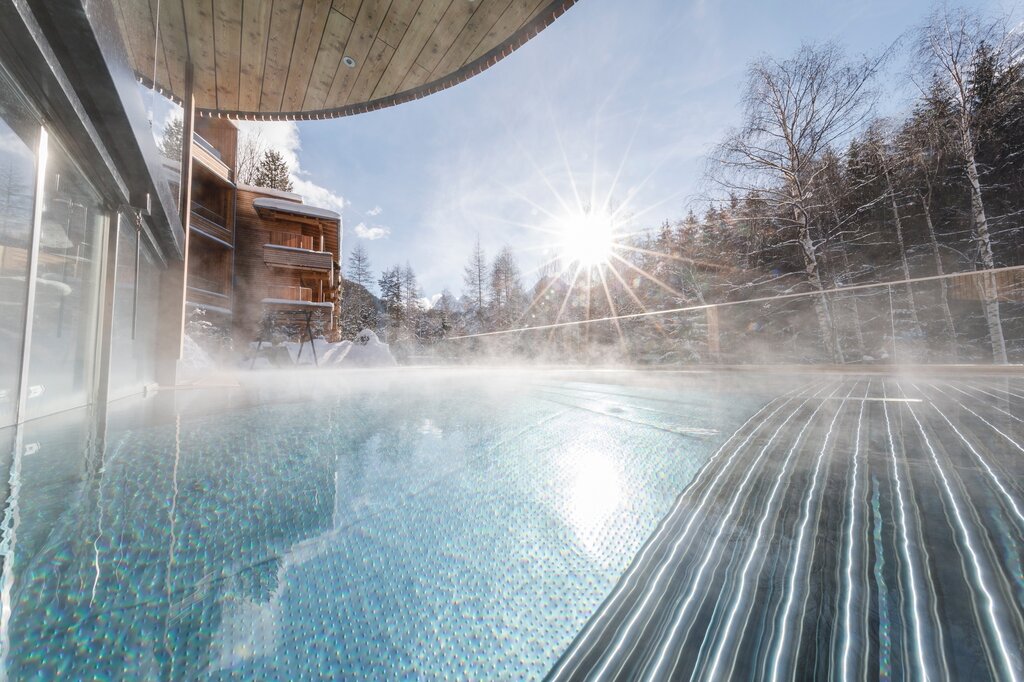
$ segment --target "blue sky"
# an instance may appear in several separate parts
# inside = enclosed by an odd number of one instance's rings
[[[265,124],[265,139],[286,148],[299,168],[297,190],[311,201],[343,209],[346,253],[359,241],[367,247],[375,271],[396,263],[411,262],[427,297],[447,286],[458,296],[462,290],[462,268],[478,235],[489,256],[506,243],[514,248],[526,273],[543,261],[552,235],[541,230],[550,214],[564,213],[562,203],[575,204],[574,183],[584,203],[601,203],[608,194],[616,204],[628,204],[635,228],[657,226],[662,220],[682,217],[698,190],[704,155],[728,127],[738,122],[738,103],[746,62],[764,53],[785,57],[806,41],[837,39],[852,53],[879,52],[925,18],[933,4],[916,0],[792,1],[581,0],[568,12],[510,56],[471,80],[422,100],[354,117],[296,124]],[[890,111],[906,106],[913,92],[891,92],[883,106]],[[1013,5],[985,0],[973,3],[997,12]],[[899,56],[892,69],[905,69],[906,56]]]

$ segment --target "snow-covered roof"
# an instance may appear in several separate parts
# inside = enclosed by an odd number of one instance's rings
[[[291,213],[316,218],[335,221],[340,221],[340,215],[336,212],[325,209],[280,199],[262,197],[253,200],[253,207],[256,209],[266,209]]]
[[[291,200],[300,203],[303,201],[302,196],[296,193],[269,188],[254,186],[239,182],[236,187],[245,191],[256,193],[269,195]]]

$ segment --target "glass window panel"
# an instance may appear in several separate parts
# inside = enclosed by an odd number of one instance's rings
[[[43,201],[29,371],[28,418],[87,404],[91,398],[95,360],[101,267],[103,259],[103,237],[108,219],[101,209],[99,198],[65,151],[51,136],[48,146],[48,158],[43,193]]]
[[[132,392],[138,381],[137,361],[135,356],[137,345],[133,339],[133,324],[135,315],[136,267],[138,236],[133,217],[122,214],[119,224],[114,300],[110,385],[110,395],[114,397]]]
[[[138,280],[138,305],[135,340],[140,385],[156,382],[156,352],[158,344],[158,308],[160,285],[161,268],[147,240],[143,239]]]
[[[28,259],[32,226],[35,176],[35,151],[38,145],[39,123],[8,76],[0,65],[0,426],[12,423],[15,419],[20,377],[27,287]]]
[[[132,216],[123,216],[121,221],[116,272],[110,384],[110,395],[115,398],[138,392],[146,384],[155,380],[156,327],[160,269],[145,238],[140,239]],[[136,263],[138,259],[138,271],[136,279]]]

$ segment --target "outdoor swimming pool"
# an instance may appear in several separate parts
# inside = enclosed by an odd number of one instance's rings
[[[1022,480],[1024,381],[999,378],[910,378],[816,374],[783,378],[744,373],[395,370],[391,373],[303,373],[253,376],[241,387],[161,392],[140,402],[116,403],[105,433],[74,412],[2,433],[23,454],[9,462],[2,597],[3,667],[10,679],[317,679],[653,679],[680,678],[1020,679],[1024,633]]]
[[[519,372],[405,374],[362,384],[370,375],[298,374],[234,389],[163,392],[113,416],[103,445],[96,442],[80,414],[29,424],[22,436],[26,449],[10,495],[16,511],[13,560],[5,568],[6,668],[11,678],[294,679],[300,677],[518,679],[543,677],[593,614],[648,536],[717,445],[770,396],[751,393],[739,381],[692,377],[681,390],[670,382],[625,382],[621,373],[584,375]]]

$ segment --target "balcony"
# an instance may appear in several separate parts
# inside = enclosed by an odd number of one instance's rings
[[[190,303],[214,309],[220,312],[230,312],[231,304],[231,298],[226,292],[224,283],[207,278],[195,273],[189,273],[187,284],[187,291],[186,300]]]
[[[233,241],[232,231],[226,226],[227,220],[216,212],[196,202],[192,202],[192,206],[190,224],[192,228],[200,231],[211,237],[231,245]]]
[[[264,244],[264,261],[267,266],[275,267],[331,273],[333,269],[333,257],[331,252],[321,251],[315,251],[303,248],[273,244]]]
[[[268,298],[286,300],[308,302],[312,302],[312,287],[280,285],[273,285],[268,288]]]
[[[194,135],[193,154],[193,159],[201,164],[215,175],[233,186],[233,174],[231,168],[228,167],[221,158],[220,153],[207,141],[197,134]]]

